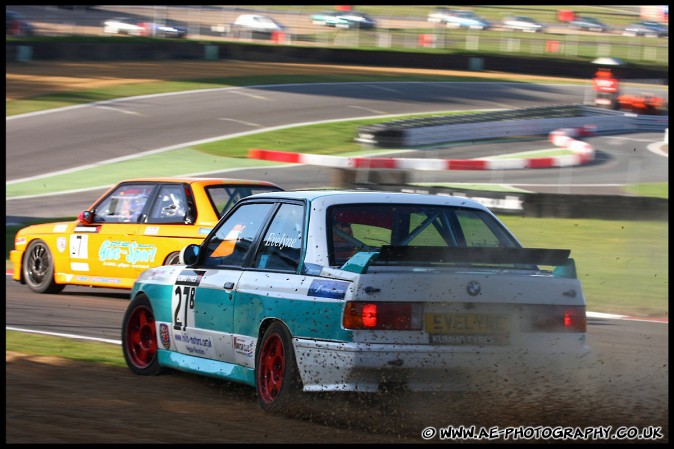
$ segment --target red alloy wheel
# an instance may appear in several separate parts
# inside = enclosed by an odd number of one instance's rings
[[[285,350],[282,339],[278,333],[274,333],[266,339],[261,350],[257,379],[260,397],[265,403],[272,404],[280,394],[283,385],[285,369]]]
[[[126,327],[126,348],[129,359],[137,368],[141,369],[148,368],[157,357],[157,342],[154,317],[150,308],[143,306],[139,306],[133,310]]]

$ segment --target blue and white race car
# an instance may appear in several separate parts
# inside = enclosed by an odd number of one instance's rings
[[[587,356],[585,298],[568,250],[525,248],[487,207],[464,198],[418,194],[359,191],[298,191],[257,194],[243,199],[222,219],[201,245],[190,245],[181,252],[181,264],[147,269],[136,281],[122,325],[123,352],[130,370],[141,375],[156,375],[168,367],[255,386],[262,409],[283,412],[303,392],[345,391],[370,393],[400,387],[413,391],[462,391],[474,387],[482,378],[527,376],[534,369],[571,364]]]

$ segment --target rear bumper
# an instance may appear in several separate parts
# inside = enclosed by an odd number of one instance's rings
[[[553,375],[557,383],[561,376],[573,376],[581,368],[588,365],[591,358],[589,346],[577,343],[568,350],[552,352],[534,351],[529,348],[518,348],[499,346],[483,347],[424,345],[359,344],[294,339],[295,352],[305,391],[336,391],[377,392],[390,386],[403,387],[411,391],[471,391],[492,386],[497,388],[503,380],[510,385],[529,385],[532,381],[549,379],[548,374]]]

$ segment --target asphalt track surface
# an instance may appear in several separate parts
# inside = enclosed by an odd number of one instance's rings
[[[522,108],[534,106],[583,103],[587,87],[559,84],[532,84],[497,82],[473,83],[368,83],[357,83],[238,87],[129,98],[8,118],[6,122],[6,174],[8,182],[36,178],[77,168],[184,146],[189,144],[300,124],[401,114],[446,111]],[[590,137],[585,140],[597,149],[596,161],[581,167],[536,170],[458,171],[427,171],[412,173],[410,182],[442,183],[450,182],[507,184],[527,191],[569,193],[620,194],[625,183],[668,181],[668,170],[662,156],[649,150],[648,146],[663,140],[663,133],[640,133],[632,135]],[[267,179],[289,189],[325,187],[335,179],[335,169],[323,167],[295,166],[279,169],[266,167],[218,171],[205,165],[200,172],[213,176]],[[89,205],[106,189],[100,188],[91,192],[63,195],[51,190],[45,181],[45,196],[6,201],[7,217],[45,217],[72,216]],[[482,144],[478,142],[405,153],[404,157],[457,159],[486,157],[512,152],[554,147],[542,136],[536,140]],[[164,165],[175,165],[175,175],[182,175],[180,160],[169,160]],[[119,179],[128,177],[120,170]],[[98,186],[93,178],[90,186]]]

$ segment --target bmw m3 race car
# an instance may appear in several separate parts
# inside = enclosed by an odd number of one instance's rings
[[[520,374],[524,383],[531,372],[560,365],[570,366],[590,354],[586,341],[586,303],[569,250],[525,248],[495,215],[482,204],[463,198],[405,193],[330,190],[263,193],[242,199],[215,227],[201,245],[191,244],[181,251],[181,264],[150,269],[141,274],[134,286],[122,326],[122,347],[127,366],[138,375],[155,375],[171,368],[255,386],[260,407],[269,411],[286,411],[303,392],[381,392],[394,387],[415,391],[461,391],[473,388],[482,377],[515,380]]]
[[[265,181],[213,178],[147,178],[122,181],[107,191],[74,221],[32,225],[17,231],[10,257],[13,267],[13,279],[27,285],[32,290],[39,293],[58,293],[67,285],[75,285],[130,289],[140,272],[154,266],[177,263],[180,249],[191,243],[200,243],[224,214],[240,199],[254,193],[283,190],[276,185]]]

